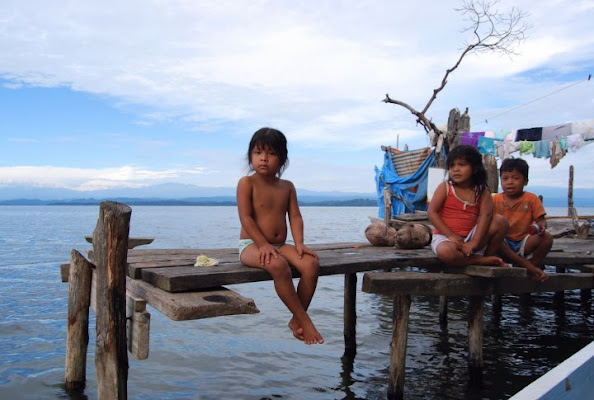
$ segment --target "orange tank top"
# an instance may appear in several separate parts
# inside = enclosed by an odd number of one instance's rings
[[[446,185],[446,192],[447,194],[440,215],[445,224],[455,233],[463,237],[467,236],[477,223],[479,213],[480,193],[475,196],[478,199],[473,203],[462,200],[456,195],[455,188],[448,182]],[[434,232],[438,234],[442,234],[436,230]]]

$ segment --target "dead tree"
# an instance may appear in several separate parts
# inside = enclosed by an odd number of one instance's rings
[[[524,41],[527,31],[531,26],[524,21],[528,15],[514,6],[508,13],[500,13],[495,7],[500,0],[463,0],[461,7],[455,10],[462,14],[465,20],[469,21],[469,26],[463,31],[472,33],[472,40],[466,43],[464,48],[454,65],[446,70],[439,86],[433,92],[429,100],[420,111],[405,102],[393,99],[387,93],[383,102],[395,104],[408,109],[417,119],[417,123],[421,124],[427,133],[434,131],[436,138],[444,134],[426,115],[430,107],[437,97],[438,93],[444,89],[448,81],[448,77],[457,69],[465,57],[472,53],[485,53],[489,52],[500,53],[512,56],[516,54],[515,49],[518,44]],[[447,152],[452,142],[452,137],[446,137],[444,143]]]

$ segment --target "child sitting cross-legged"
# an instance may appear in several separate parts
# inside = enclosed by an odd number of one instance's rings
[[[502,215],[507,219],[509,226],[501,251],[507,261],[526,268],[535,281],[545,281],[549,277],[544,271],[543,261],[553,245],[553,236],[546,231],[547,223],[545,218],[546,212],[540,199],[534,194],[523,190],[528,182],[528,174],[529,168],[527,162],[522,159],[509,158],[502,161],[500,168],[500,179],[503,192],[493,196],[493,208],[495,214]],[[525,257],[532,254],[531,260]]]

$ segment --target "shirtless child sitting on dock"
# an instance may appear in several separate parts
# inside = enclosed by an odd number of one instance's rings
[[[503,256],[508,261],[526,268],[534,280],[541,281],[548,279],[548,275],[543,270],[543,261],[553,245],[553,236],[546,231],[547,223],[545,218],[546,212],[541,201],[535,194],[523,190],[527,184],[529,167],[525,160],[509,158],[502,161],[500,168],[500,179],[503,192],[493,196],[494,213],[502,215],[508,220],[509,228],[502,249]],[[532,254],[531,260],[525,257]]]
[[[241,224],[239,252],[240,261],[246,266],[264,269],[271,274],[277,294],[293,315],[288,324],[294,336],[308,344],[320,344],[324,342],[322,335],[318,332],[307,312],[317,285],[319,270],[319,263],[317,254],[304,245],[303,221],[298,204],[295,188],[291,181],[279,179],[288,162],[287,142],[283,133],[273,128],[262,128],[255,132],[250,142],[247,154],[249,169],[254,173],[240,178],[237,188],[237,200],[239,216]],[[297,289],[293,286],[291,266],[295,268],[301,275]],[[286,244],[287,234],[287,214],[289,219],[294,245]]]

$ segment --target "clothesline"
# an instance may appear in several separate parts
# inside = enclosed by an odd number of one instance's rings
[[[575,152],[589,141],[594,140],[594,119],[575,123],[564,124],[542,127],[513,130],[503,137],[496,137],[495,132],[466,132],[461,134],[461,144],[471,145],[476,148],[483,154],[492,155],[502,159],[507,158],[513,153],[519,151],[521,155],[531,154],[537,158],[551,158],[551,169],[556,166],[560,159],[564,157],[568,150]]]

